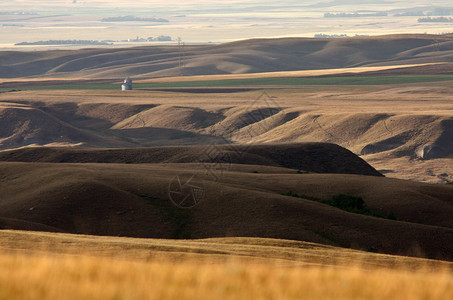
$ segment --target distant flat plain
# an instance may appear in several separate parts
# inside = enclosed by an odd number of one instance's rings
[[[401,33],[415,33],[426,32],[433,35],[452,31],[449,23],[417,23],[419,15],[397,16],[401,13],[419,11],[428,13],[436,7],[447,7],[452,4],[447,1],[432,1],[428,3],[422,0],[409,2],[401,1],[372,2],[354,1],[336,1],[326,2],[314,0],[301,3],[288,0],[275,2],[263,1],[197,1],[197,10],[183,1],[168,1],[164,4],[158,1],[53,1],[49,3],[32,0],[3,2],[1,11],[12,12],[17,11],[34,12],[40,15],[0,15],[0,26],[4,24],[0,38],[0,45],[7,48],[24,50],[43,49],[42,47],[14,47],[13,43],[55,39],[123,40],[162,35],[170,35],[175,39],[180,36],[187,43],[214,43],[261,37],[274,37],[297,36],[311,37],[315,34],[347,34],[351,36]],[[155,17],[167,19],[169,23],[149,22],[101,22],[102,18],[128,15],[143,17]],[[323,14],[341,12],[352,14],[358,11],[360,6],[360,13],[372,15],[356,17],[325,18]],[[376,12],[388,14],[372,16]]]

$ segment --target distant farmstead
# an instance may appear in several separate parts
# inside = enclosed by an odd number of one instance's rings
[[[124,91],[128,90],[132,90],[132,81],[128,76],[124,81],[121,87],[122,90]]]

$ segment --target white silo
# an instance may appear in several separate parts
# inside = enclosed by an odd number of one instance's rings
[[[121,87],[122,91],[131,90],[132,90],[132,80],[128,77],[127,76],[123,83]]]

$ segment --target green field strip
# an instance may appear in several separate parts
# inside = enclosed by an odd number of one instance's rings
[[[222,87],[255,86],[294,86],[327,85],[331,86],[342,85],[379,85],[402,84],[410,84],[432,82],[453,81],[453,75],[395,75],[393,76],[362,76],[340,77],[312,77],[268,78],[236,79],[215,80],[197,81],[163,82],[134,84],[134,89],[155,88],[172,88],[211,87],[209,88]],[[80,90],[84,89],[91,90],[113,90],[121,88],[120,84],[106,83],[77,83],[69,84],[63,84],[36,86],[23,86],[4,88],[0,88],[0,90],[50,90],[54,89],[59,90]]]

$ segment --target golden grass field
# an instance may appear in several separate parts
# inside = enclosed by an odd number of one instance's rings
[[[204,263],[185,261],[176,263],[170,262],[142,262],[89,257],[62,257],[5,255],[0,258],[1,268],[12,271],[2,272],[0,287],[3,299],[166,299],[355,299],[448,299],[453,297],[452,274],[442,270],[433,272],[380,269],[367,270],[357,267],[342,269],[330,267],[284,267],[272,264],[259,264],[246,262]]]
[[[279,77],[277,78],[294,77],[311,77],[331,75],[354,74],[368,72],[384,71],[414,67],[433,66],[440,63],[427,63],[423,64],[416,64],[385,66],[364,67],[344,68],[331,69],[309,70],[294,71],[266,72],[257,73],[235,74],[208,75],[188,76],[167,77],[137,80],[136,83],[168,82],[194,81],[236,79],[267,78],[272,78]],[[0,83],[12,81],[15,79],[1,79]]]
[[[445,262],[368,253],[308,243],[266,239],[232,238],[200,240],[165,240],[100,237],[13,231],[0,231],[2,242],[0,250],[0,298],[5,299],[226,299],[426,299],[448,299],[453,297],[453,264]]]
[[[151,83],[174,82],[200,81],[213,80],[243,79],[266,78],[270,78],[313,77],[331,75],[357,74],[369,72],[388,71],[395,71],[399,69],[403,69],[417,67],[424,67],[429,66],[434,67],[442,63],[422,63],[420,64],[413,64],[391,65],[382,66],[362,67],[341,68],[331,69],[308,70],[292,71],[286,71],[264,72],[256,73],[234,74],[205,75],[183,76],[166,77],[147,79],[142,79],[134,80],[134,83]],[[87,79],[70,77],[66,78],[58,77],[41,77],[34,78],[0,78],[0,84],[15,82],[13,83],[24,82],[30,83],[37,82],[63,82],[67,82],[82,81]]]

